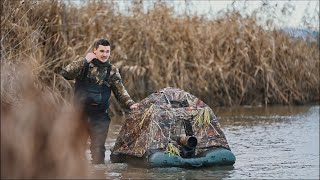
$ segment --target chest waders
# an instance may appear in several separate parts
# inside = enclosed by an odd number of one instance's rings
[[[81,73],[79,77],[76,81],[75,88],[75,94],[82,106],[84,111],[86,123],[88,128],[88,132],[90,137],[90,148],[92,159],[92,164],[104,164],[105,152],[105,143],[107,136],[110,122],[110,118],[106,110],[108,109],[109,105],[109,101],[111,93],[111,88],[106,85],[108,84],[104,83],[100,85],[95,82],[95,77],[88,77],[89,69],[89,64],[86,64]],[[111,65],[108,65],[106,74],[105,71],[99,71],[102,72],[99,78],[106,82],[108,81],[110,74],[111,69]]]
[[[101,85],[96,83],[96,81],[95,77],[87,77],[87,76],[89,72],[89,64],[85,64],[87,65],[82,69],[80,76],[76,81],[75,88],[75,94],[78,99],[78,100],[84,108],[86,110],[104,110],[108,109],[110,104],[109,101],[111,94],[111,88],[107,86],[107,84],[106,83],[102,83]],[[108,81],[110,74],[111,69],[111,65],[107,65],[107,72],[105,73],[106,72],[101,73],[100,77],[99,78],[103,80],[103,82],[108,82]]]

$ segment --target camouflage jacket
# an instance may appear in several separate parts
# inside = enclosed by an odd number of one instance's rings
[[[90,62],[88,72],[86,78],[89,78],[99,85],[104,84],[111,88],[112,91],[119,102],[124,106],[128,108],[133,104],[134,104],[134,102],[126,90],[122,82],[121,76],[118,69],[113,65],[111,65],[111,68],[110,75],[107,81],[101,78],[100,72],[107,72],[107,67],[105,66],[97,66],[92,62]],[[61,74],[65,79],[70,80],[76,79],[76,82],[81,74],[82,69],[87,65],[88,65],[87,61],[83,58],[79,58],[68,65],[61,71]]]

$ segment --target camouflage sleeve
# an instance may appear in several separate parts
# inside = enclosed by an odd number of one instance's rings
[[[112,66],[112,69],[110,75],[110,86],[114,94],[117,99],[121,104],[129,109],[131,105],[135,103],[130,96],[126,90],[122,82],[121,76],[118,69],[114,66]]]
[[[86,60],[83,58],[78,58],[78,59],[74,61],[69,64],[64,68],[63,69],[60,74],[66,79],[68,80],[72,80],[76,78],[78,76],[85,65],[88,64]]]

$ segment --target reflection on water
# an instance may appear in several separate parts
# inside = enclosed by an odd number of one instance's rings
[[[273,107],[248,107],[226,108],[219,108],[213,109],[220,121],[221,126],[228,140],[230,146],[237,159],[234,166],[205,168],[199,169],[167,168],[162,168],[148,169],[133,167],[126,164],[114,163],[110,163],[110,151],[106,151],[106,165],[92,167],[92,173],[96,178],[118,179],[127,178],[142,179],[210,179],[214,178],[221,179],[248,179],[252,178],[293,179],[319,179],[319,106],[275,106]],[[114,118],[110,127],[109,134],[106,144],[108,150],[113,147],[116,139],[124,120]]]
[[[227,136],[231,147],[237,158],[237,162],[235,163],[232,177],[239,178],[257,177],[262,178],[281,178],[290,179],[294,178],[303,179],[308,178],[319,179],[319,106],[315,107],[298,107],[272,107],[267,110],[261,110],[258,115],[256,109],[240,111],[241,117],[233,116],[223,116],[221,121],[224,122],[224,131]]]

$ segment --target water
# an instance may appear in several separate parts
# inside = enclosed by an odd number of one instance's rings
[[[106,151],[106,165],[93,166],[91,170],[92,175],[98,178],[111,179],[201,179],[271,179],[319,179],[319,106],[276,106],[272,107],[248,107],[226,108],[219,108],[213,109],[215,113],[220,119],[221,127],[226,136],[232,151],[236,157],[236,162],[233,166],[205,168],[199,169],[169,168],[163,168],[147,169],[134,167],[123,163],[111,163],[109,157],[110,151]],[[108,150],[112,148],[115,142],[117,136],[124,121],[113,118],[113,121],[110,127],[109,134],[106,144]],[[89,151],[87,153],[89,159]]]

